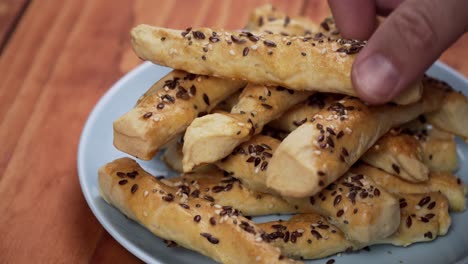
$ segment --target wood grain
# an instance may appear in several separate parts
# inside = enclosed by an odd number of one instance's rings
[[[0,2],[0,52],[1,54],[4,47],[5,47],[12,33],[13,33],[17,23],[21,18],[23,13],[26,9],[30,1],[28,0],[4,0]]]
[[[142,62],[130,50],[128,31],[136,24],[144,23],[176,28],[207,25],[235,29],[243,27],[251,10],[268,0],[179,0],[169,1],[131,0],[71,1],[44,0],[32,1],[24,13],[18,11],[27,1],[0,1],[0,41],[3,35],[8,42],[0,56],[0,210],[3,214],[0,218],[0,263],[44,262],[51,263],[63,262],[76,263],[86,262],[101,263],[136,263],[140,262],[107,234],[92,214],[82,196],[78,181],[76,162],[77,145],[82,128],[89,113],[99,98],[117,79]],[[275,0],[272,4],[292,15],[304,14],[319,22],[329,11],[325,0],[299,0],[289,1]],[[467,49],[468,39],[466,35],[441,57],[444,62],[468,75]],[[3,15],[1,6],[6,3],[17,5],[14,13],[10,7],[8,16]],[[7,25],[2,21],[17,21]],[[9,30],[13,34],[3,34]]]

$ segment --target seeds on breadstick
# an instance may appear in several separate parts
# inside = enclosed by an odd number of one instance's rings
[[[224,113],[217,113],[208,115],[195,119],[186,130],[183,149],[183,167],[185,172],[190,171],[197,166],[218,161],[231,153],[236,146],[252,137],[254,135],[260,133],[264,125],[270,121],[278,117],[288,109],[298,103],[305,100],[313,92],[299,92],[280,87],[270,87],[254,85],[248,85],[241,94],[238,102],[232,109],[230,114]]]
[[[442,236],[446,234],[451,224],[451,218],[449,214],[449,204],[445,196],[437,192],[428,192],[430,193],[416,194],[398,194],[401,208],[401,218],[400,225],[397,231],[387,238],[372,242],[371,244],[392,244],[396,246],[407,246],[414,243],[432,241],[438,236]],[[421,201],[425,200],[429,200],[430,202],[421,205]]]
[[[399,211],[398,200],[386,191],[377,187],[369,177],[349,175],[326,187],[323,191],[314,196],[303,198],[284,198],[302,213],[318,212],[327,217],[343,231],[350,240],[358,241],[362,243],[389,236],[396,230],[399,222]],[[241,145],[229,156],[215,164],[238,178],[250,188],[255,191],[272,193],[277,195],[277,193],[266,187],[266,175],[271,168],[269,164],[264,171],[253,162],[248,161],[259,159],[267,164],[272,157],[264,153],[272,153],[274,158],[279,141],[270,137],[259,135]]]
[[[333,101],[337,101],[342,98],[342,96],[330,94],[320,93],[315,93],[308,98],[304,103],[298,104],[290,109],[284,113],[278,118],[269,123],[268,125],[274,128],[282,131],[291,132],[303,124],[310,120],[320,111],[327,105],[331,104]]]
[[[178,188],[178,192],[183,193],[189,197],[209,197],[210,201],[226,208],[231,207],[239,210],[245,215],[251,216],[275,214],[286,214],[298,212],[296,208],[281,198],[267,193],[263,193],[251,190],[238,180],[228,173],[224,173],[217,169],[215,170],[205,170],[201,172],[186,174],[164,180],[164,182],[173,187]]]
[[[99,170],[99,185],[101,196],[108,202],[130,218],[138,222],[150,231],[161,238],[175,242],[179,245],[206,255],[221,263],[292,263],[294,262],[281,256],[279,250],[262,239],[263,232],[251,221],[244,217],[235,209],[227,210],[223,216],[217,213],[218,208],[201,198],[185,197],[182,193],[178,193],[172,188],[163,184],[143,170],[136,162],[128,158],[122,158],[107,164]],[[117,183],[122,179],[116,174],[120,172],[130,172],[135,177],[126,177],[131,184],[121,185]],[[224,219],[223,223],[214,225],[209,222],[212,217],[217,223]],[[132,193],[130,185],[140,187]]]
[[[140,25],[132,29],[132,47],[139,57],[154,63],[199,74],[246,80],[252,83],[276,86],[281,86],[300,91],[306,90],[338,93],[356,96],[352,83],[350,74],[355,55],[364,47],[365,42],[355,40],[335,39],[326,36],[320,32],[313,36],[293,37],[267,33],[255,34],[247,31],[235,32],[205,28],[200,28],[183,31],[154,27],[147,25]],[[418,84],[411,87],[413,98],[407,96],[403,99],[405,103],[418,101],[422,87]],[[251,50],[247,56],[243,56],[243,51],[247,46]],[[284,66],[292,61],[297,62],[293,67]],[[252,36],[259,40],[252,41]],[[204,49],[210,45],[211,49]]]
[[[389,237],[379,240],[371,241],[365,244],[354,243],[348,240],[343,232],[324,217],[316,213],[302,214],[295,215],[289,221],[276,221],[259,224],[259,227],[266,231],[267,236],[274,245],[280,248],[283,254],[292,258],[311,259],[323,258],[337,253],[353,251],[370,245],[381,244],[391,244],[397,246],[408,246],[414,243],[432,241],[438,236],[445,235],[450,227],[451,219],[448,213],[448,203],[446,198],[442,195],[438,193],[429,193],[425,194],[402,194],[398,196],[401,204],[406,205],[401,208],[400,219],[400,224],[397,231]],[[427,205],[421,206],[417,205],[421,200],[428,197],[434,202],[431,206]],[[295,234],[293,239],[291,234]]]
[[[445,92],[433,87],[427,87],[423,99],[411,105],[397,106],[389,104],[380,106],[369,106],[354,98],[346,98],[330,105],[320,112],[310,121],[302,125],[287,136],[279,146],[270,162],[267,180],[267,186],[279,192],[284,196],[297,197],[305,197],[316,194],[346,172],[379,138],[393,127],[406,123],[423,113],[436,110],[440,105]],[[344,149],[348,155],[344,154]]]
[[[225,80],[213,77],[196,75],[180,71],[173,71],[154,84],[143,97],[141,101],[132,109],[114,122],[114,144],[118,149],[141,159],[148,160],[154,157],[158,150],[178,134],[184,131],[187,126],[198,116],[205,114],[211,110],[218,103],[225,99],[238,90],[245,86],[246,82],[242,81]]]
[[[461,179],[449,173],[434,172],[429,175],[429,180],[425,182],[413,183],[403,180],[393,175],[372,167],[364,165],[360,165],[350,170],[354,173],[364,174],[371,178],[379,185],[391,192],[396,193],[418,194],[432,192],[440,192],[447,197],[450,205],[450,209],[457,212],[462,211],[466,208],[466,203],[465,198],[466,194],[465,187]]]
[[[441,89],[445,89],[449,91],[449,93],[445,98],[440,109],[426,115],[428,121],[434,125],[441,129],[457,135],[468,141],[468,123],[466,119],[468,115],[468,97],[462,93],[454,90],[445,82],[429,77],[427,77],[422,80],[427,85],[433,85],[437,86]]]
[[[316,259],[330,256],[337,253],[353,251],[359,248],[357,244],[347,240],[343,232],[332,224],[324,217],[314,212],[309,214],[300,214],[293,216],[289,221],[275,221],[258,224],[265,231],[271,243],[281,249],[282,254],[292,258],[300,259]]]
[[[251,139],[236,147],[230,155],[215,164],[219,167],[219,168],[230,173],[242,181],[242,183],[250,189],[258,192],[278,194],[266,186],[266,171],[268,168],[270,160],[274,152],[279,145],[280,141],[271,137],[262,135],[256,135]]]
[[[373,166],[381,169],[389,173],[411,182],[422,182],[428,180],[429,171],[428,167],[423,162],[423,150],[419,141],[415,138],[409,135],[404,134],[400,134],[396,131],[394,132],[390,131],[377,141],[377,143],[368,150],[360,159]]]
[[[401,133],[407,134],[417,139],[420,143],[423,150],[423,156],[424,162],[432,172],[443,172],[454,173],[458,166],[457,148],[454,135],[441,130],[433,126],[426,122],[427,121],[424,116],[419,116],[421,117],[401,128]]]

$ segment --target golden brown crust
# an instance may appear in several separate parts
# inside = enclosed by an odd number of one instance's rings
[[[413,243],[420,242],[432,241],[438,236],[442,236],[446,234],[451,224],[451,218],[449,214],[449,205],[446,197],[439,193],[435,192],[429,192],[431,193],[419,194],[399,194],[399,200],[401,211],[401,218],[400,225],[397,231],[392,235],[379,241],[376,241],[371,244],[392,244],[398,246],[407,246]]]
[[[328,106],[315,115],[315,119],[302,125],[291,133],[285,138],[276,151],[270,163],[268,173],[267,186],[279,192],[284,196],[303,197],[315,194],[342,175],[355,162],[384,134],[392,127],[408,122],[423,113],[433,111],[439,107],[445,92],[428,86],[422,100],[414,104],[402,106],[389,105],[375,106],[369,106],[354,98],[346,98]],[[325,177],[318,176],[323,173]]]
[[[391,194],[384,189],[379,187],[370,177],[363,175],[348,173],[314,196],[307,198],[285,198],[288,202],[298,207],[300,212],[316,212],[324,216],[329,217],[329,221],[342,230],[346,235],[347,239],[361,243],[366,243],[387,237],[393,233],[398,227],[400,219],[399,217],[400,211],[398,204],[398,200]]]
[[[323,34],[311,37],[293,37],[264,33],[252,37],[251,33],[232,32],[207,28],[199,28],[188,31],[172,30],[144,25],[140,25],[131,30],[132,46],[136,54],[141,58],[158,64],[199,74],[247,80],[252,83],[267,85],[278,85],[301,91],[309,90],[356,95],[351,82],[350,73],[355,54],[364,46],[364,42],[333,39],[328,40]],[[420,98],[420,85],[409,88],[417,91],[410,102],[414,102]],[[289,61],[297,62],[294,68],[290,66]],[[407,96],[404,101],[409,101]]]
[[[159,149],[178,134],[184,131],[187,126],[198,116],[210,111],[216,104],[225,99],[237,90],[245,86],[245,82],[239,81],[225,80],[213,77],[193,75],[182,71],[173,71],[157,82],[135,107],[114,122],[114,146],[120,150],[138,158],[146,160],[153,158]]]
[[[218,262],[227,263],[291,263],[288,259],[279,260],[280,256],[279,250],[265,241],[261,237],[262,231],[251,221],[238,214],[234,209],[223,208],[226,214],[217,211],[216,207],[205,200],[197,198],[178,196],[175,190],[163,184],[158,180],[142,170],[136,162],[128,158],[123,158],[114,161],[102,167],[99,171],[99,186],[102,197],[109,203],[117,208],[128,217],[138,222],[161,238],[174,241],[181,246],[191,249],[208,256]]]
[[[353,180],[352,175],[347,175],[328,187],[318,194],[312,197],[294,199],[284,198],[302,213],[318,212],[323,215],[331,218],[333,223],[345,232],[349,239],[362,242],[366,242],[388,236],[397,228],[399,221],[399,212],[398,201],[390,194],[384,190],[375,190],[375,185],[372,180],[365,177]],[[270,169],[268,165],[262,170],[262,164],[269,161],[270,157],[264,153],[275,153],[279,141],[265,136],[257,136],[240,146],[223,162],[218,162],[217,165],[231,173],[254,190],[262,192],[273,192],[265,186],[266,175]],[[247,162],[249,156],[254,158],[254,162]],[[262,160],[255,165],[255,158]],[[374,192],[378,194],[374,197]],[[355,208],[358,213],[354,213]]]
[[[415,138],[409,135],[390,131],[377,141],[360,159],[364,161],[370,165],[402,178],[403,179],[412,182],[420,182],[428,180],[429,170],[423,161],[423,150],[420,142]]]
[[[171,169],[177,172],[183,172],[182,161],[183,156],[182,151],[182,149],[183,143],[181,142],[183,135],[180,135],[175,138],[166,144],[164,152],[161,156],[161,160]]]
[[[457,135],[467,140],[468,138],[468,123],[466,119],[468,115],[468,97],[462,93],[454,90],[446,83],[433,78],[428,77],[424,79],[424,82],[441,88],[451,92],[446,96],[440,109],[426,115],[429,122],[434,125],[441,129]]]
[[[400,178],[373,167],[364,165],[361,165],[351,169],[352,172],[366,175],[374,180],[379,185],[391,192],[396,193],[400,193],[417,194],[433,192],[440,192],[448,198],[451,210],[459,212],[464,210],[466,206],[464,185],[460,178],[458,178],[449,173],[441,173],[437,172],[431,173],[427,182],[413,183],[400,179]]]
[[[163,182],[175,188],[178,188],[180,192],[184,192],[191,197],[199,197],[223,206],[230,206],[241,211],[244,215],[253,216],[276,214],[288,214],[298,212],[294,207],[281,198],[270,194],[257,192],[250,189],[245,186],[237,179],[228,174],[216,169],[193,173],[183,174],[177,177],[169,178]]]
[[[418,119],[411,122],[400,128],[402,134],[403,133],[412,136],[420,142],[423,152],[423,161],[431,172],[448,172],[452,173],[455,172],[458,166],[458,160],[456,150],[457,148],[454,135],[450,133],[441,130],[429,124],[424,116],[420,116]]]
[[[236,146],[247,140],[252,136],[261,132],[264,125],[270,121],[278,117],[289,108],[298,103],[305,100],[313,92],[299,92],[279,87],[270,87],[255,85],[248,85],[241,94],[238,102],[232,109],[230,114],[224,113],[217,113],[208,115],[195,119],[186,130],[183,149],[183,167],[186,172],[190,171],[197,166],[218,161],[231,153]]]
[[[282,253],[287,256],[298,259],[300,258],[307,259],[316,259],[326,257],[340,252],[349,251],[357,248],[354,242],[347,240],[343,232],[334,226],[324,217],[318,214],[310,214],[296,215],[287,221],[275,221],[259,224],[260,227],[267,233],[271,243],[280,248]]]
[[[274,152],[279,145],[280,141],[271,137],[262,135],[258,135],[236,147],[230,155],[215,164],[219,167],[219,168],[230,173],[235,177],[241,180],[243,184],[252,190],[265,193],[275,193],[274,191],[266,187],[266,169],[268,168],[268,164]]]
[[[330,94],[322,93],[316,93],[308,97],[306,102],[296,105],[287,111],[282,115],[268,124],[270,126],[281,131],[292,132],[301,125],[310,120],[320,111],[327,105],[333,102],[342,98],[342,96]]]
[[[315,259],[329,256],[337,253],[359,249],[369,245],[380,244],[392,244],[398,246],[407,246],[414,243],[432,241],[438,236],[445,235],[450,227],[451,219],[448,210],[448,203],[446,198],[442,195],[438,193],[430,193],[426,194],[403,194],[399,195],[401,210],[400,219],[400,224],[397,231],[389,237],[374,241],[364,244],[354,243],[346,239],[345,234],[321,215],[313,213],[295,215],[287,221],[276,221],[259,224],[259,227],[266,231],[268,237],[274,245],[280,248],[283,254],[294,258]]]

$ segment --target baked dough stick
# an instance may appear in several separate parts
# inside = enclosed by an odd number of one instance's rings
[[[353,243],[345,238],[345,234],[321,215],[312,213],[308,214],[297,214],[287,221],[280,221],[268,222],[259,224],[259,227],[266,231],[268,237],[275,246],[279,247],[284,255],[295,258],[314,259],[326,257],[341,252],[347,252],[359,249],[367,245],[382,244],[392,244],[398,246],[407,246],[414,243],[421,242],[432,241],[438,236],[445,235],[450,227],[451,219],[448,210],[448,203],[446,198],[442,195],[438,193],[430,193],[426,194],[406,194],[400,196],[400,205],[402,206],[400,216],[401,220],[397,231],[389,237],[363,244]],[[421,206],[417,205],[427,197],[436,203],[431,205],[427,204]]]
[[[379,186],[368,176],[348,173],[317,194],[307,198],[284,198],[293,205],[298,207],[300,212],[316,212],[326,217],[346,235],[347,239],[364,244],[387,237],[396,231],[400,222],[400,209],[398,204],[398,200],[395,196]]]
[[[424,159],[424,163],[429,167],[430,171],[435,172],[446,172],[451,173],[455,172],[458,166],[458,161],[456,149],[457,148],[455,139],[453,135],[449,133],[445,132],[434,127],[427,132],[427,136],[419,138],[421,145],[423,149]]]
[[[464,210],[466,206],[465,196],[467,195],[465,187],[461,179],[454,176],[448,173],[431,173],[427,182],[416,183],[412,183],[403,180],[395,176],[373,167],[364,165],[360,165],[350,170],[354,173],[363,174],[371,178],[380,186],[393,193],[404,193],[413,194],[433,192],[440,192],[448,198],[449,204],[451,210],[459,212]]]
[[[224,173],[218,169],[213,169],[195,173],[185,174],[175,177],[162,180],[164,183],[178,189],[180,193],[190,197],[198,197],[203,198],[210,202],[224,206],[232,207],[241,211],[244,215],[253,216],[276,214],[285,214],[296,213],[298,210],[281,198],[273,195],[254,191],[246,187],[237,179],[233,177],[228,173]]]
[[[363,243],[389,236],[396,230],[399,222],[399,210],[398,201],[393,195],[382,189],[376,190],[374,182],[367,177],[361,177],[354,178],[349,175],[341,178],[318,194],[314,196],[305,198],[285,198],[294,208],[298,208],[298,212],[304,213],[317,212],[327,217],[346,234],[349,239]],[[270,168],[266,165],[261,169],[263,164],[267,164],[270,155],[264,153],[274,153],[279,141],[265,136],[256,136],[236,149],[236,153],[231,155],[223,162],[215,164],[224,169],[254,190],[261,192],[272,192],[265,186],[266,174]],[[254,162],[247,162],[252,156],[254,160],[259,157],[264,158],[256,167]],[[354,214],[355,209],[360,214]]]
[[[185,172],[191,171],[195,167],[204,164],[216,162],[231,153],[236,146],[247,140],[252,136],[261,132],[264,125],[270,121],[278,117],[288,109],[294,105],[307,99],[307,97],[313,93],[305,91],[299,92],[280,87],[270,87],[248,84],[240,96],[239,101],[232,109],[230,114],[224,113],[217,113],[208,115],[195,119],[186,130],[183,149],[183,167]]]
[[[182,196],[178,196],[175,190],[163,184],[146,172],[134,161],[128,158],[122,158],[107,164],[99,169],[99,186],[102,197],[110,204],[114,206],[128,217],[138,222],[156,235],[164,239],[171,240],[182,246],[210,257],[218,262],[225,263],[289,263],[293,261],[282,258],[278,249],[261,239],[262,231],[251,221],[239,214],[237,210],[223,208],[221,212],[204,199],[191,197],[181,200]]]
[[[350,78],[351,68],[355,55],[366,43],[353,40],[334,40],[322,34],[312,37],[292,37],[275,34],[262,33],[258,35],[248,32],[232,32],[207,28],[190,29],[183,31],[149,26],[142,24],[132,29],[131,33],[133,50],[140,58],[158,64],[199,74],[246,80],[252,83],[276,86],[282,86],[301,91],[306,90],[356,95]],[[420,83],[409,88],[415,89],[414,98],[408,98],[408,94],[401,100],[405,103],[414,102],[420,99]],[[290,62],[296,62],[293,68]],[[399,102],[398,97],[395,102]]]
[[[342,98],[344,96],[339,95],[323,93],[316,93],[308,97],[308,98],[304,103],[298,104],[287,111],[278,118],[270,122],[268,125],[274,128],[282,131],[291,132],[304,123],[311,120],[315,115],[327,105]]]
[[[275,221],[258,224],[267,234],[267,236],[271,243],[281,249],[282,254],[292,258],[301,259],[314,259],[323,258],[341,252],[349,252],[358,249],[359,246],[357,244],[347,240],[343,232],[334,226],[324,217],[318,214],[310,213],[312,214],[302,214],[294,215],[289,221]]]
[[[219,168],[231,174],[242,182],[246,186],[250,189],[259,192],[266,193],[270,193],[278,195],[275,191],[266,186],[266,172],[270,160],[274,152],[281,142],[279,140],[269,136],[261,135],[256,135],[249,140],[236,147],[230,155],[216,163]]]
[[[432,113],[427,114],[427,118],[430,123],[436,126],[441,129],[449,132],[468,140],[468,124],[467,120],[468,112],[468,97],[460,92],[455,91],[446,83],[433,78],[428,77],[424,79],[424,82],[444,88],[451,92],[445,97],[442,106],[439,110]]]
[[[182,139],[183,135],[180,135],[173,139],[169,142],[166,145],[164,152],[161,157],[161,158],[168,167],[178,172],[182,172],[183,171],[182,166],[182,160],[183,156],[182,151],[182,146],[183,144]]]
[[[279,192],[284,196],[297,197],[306,197],[317,193],[346,172],[352,164],[358,160],[379,138],[393,127],[406,123],[423,113],[436,110],[440,105],[445,92],[433,87],[426,87],[423,99],[411,105],[397,106],[389,104],[378,106],[367,106],[358,99],[349,97],[327,106],[317,114],[315,119],[302,125],[291,133],[285,138],[276,151],[271,161],[267,173],[267,186]]]
[[[306,35],[306,33],[317,32],[319,29],[318,25],[309,19],[305,17],[290,17],[285,13],[280,11],[270,4],[265,4],[256,8],[255,8],[251,15],[250,15],[246,29],[253,31],[259,28],[263,30],[268,30],[279,33],[283,31],[287,31],[288,35]]]
[[[417,194],[398,194],[401,210],[401,218],[400,225],[397,231],[387,238],[378,241],[374,241],[370,244],[392,244],[398,246],[406,246],[418,242],[432,241],[438,236],[442,236],[446,234],[451,224],[451,218],[449,214],[449,207],[447,199],[445,196],[437,192],[429,192],[431,193]]]
[[[391,130],[378,140],[376,144],[367,151],[360,159],[377,168],[379,168],[389,173],[411,182],[422,182],[428,180],[429,170],[423,161],[423,150],[420,142],[415,138],[409,135],[401,134],[396,131]]]
[[[154,157],[158,150],[162,146],[184,130],[195,118],[208,112],[220,102],[225,99],[238,90],[245,86],[246,82],[240,81],[226,80],[213,77],[203,76],[199,76],[176,70],[171,72],[152,86],[153,91],[149,94],[132,109],[114,122],[114,144],[116,148],[131,155],[144,160],[149,160]]]
[[[424,162],[431,172],[448,172],[452,173],[458,168],[458,160],[456,150],[457,148],[454,135],[439,129],[429,124],[424,116],[420,116],[419,118],[409,123],[404,125],[398,129],[401,133],[410,135],[417,139],[420,143],[423,151],[423,158]]]

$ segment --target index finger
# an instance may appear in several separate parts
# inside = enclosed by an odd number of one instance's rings
[[[371,36],[375,29],[377,24],[376,15],[376,7],[375,0],[328,0],[332,12],[336,23],[341,35],[345,38],[362,40],[366,40]]]

